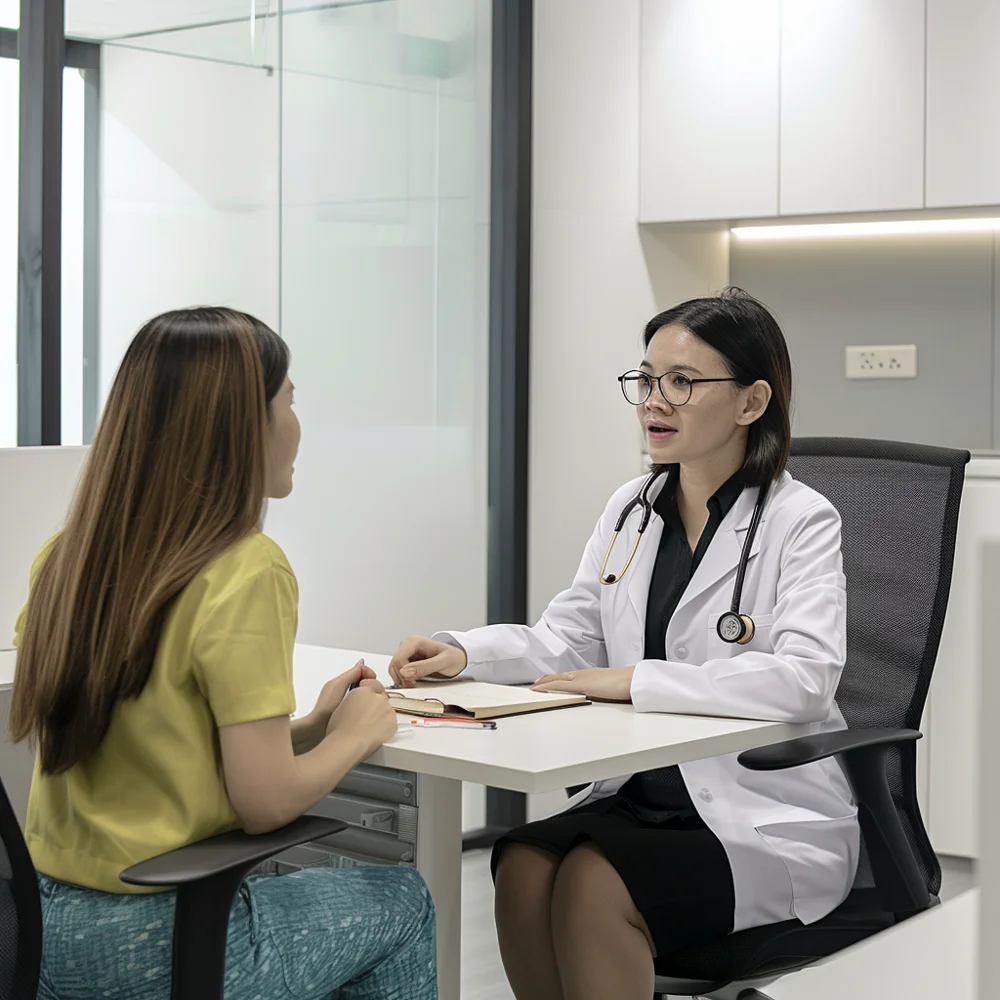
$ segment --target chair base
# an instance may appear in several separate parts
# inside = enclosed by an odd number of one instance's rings
[[[753,980],[723,985],[693,980],[673,979],[657,976],[654,989],[654,997],[659,998],[684,997],[693,1000],[773,1000],[755,987],[764,986],[774,981],[776,977],[771,976],[764,980]]]

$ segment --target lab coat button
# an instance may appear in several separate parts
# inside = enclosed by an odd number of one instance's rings
[[[678,659],[682,660],[687,658],[688,654],[688,650],[686,646],[681,645],[676,648],[675,652]]]
[[[705,802],[708,803],[712,802],[713,798],[712,794],[707,788],[703,788],[699,793],[699,797]]]

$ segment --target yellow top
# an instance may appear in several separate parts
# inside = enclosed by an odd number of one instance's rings
[[[279,545],[256,531],[206,566],[177,597],[163,628],[149,680],[139,698],[119,702],[103,742],[93,757],[58,776],[42,776],[36,761],[29,799],[25,835],[36,869],[55,879],[116,894],[150,891],[120,882],[118,873],[140,861],[235,828],[239,825],[225,791],[217,727],[294,713],[292,662],[297,623],[298,588],[295,577]],[[32,579],[49,550],[47,545],[35,560]],[[16,626],[15,645],[21,637],[24,611]]]

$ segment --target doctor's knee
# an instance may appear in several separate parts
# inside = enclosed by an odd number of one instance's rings
[[[506,904],[533,899],[540,895],[550,899],[553,884],[561,859],[547,851],[526,844],[514,843],[506,845],[501,849],[495,868],[495,894],[498,911]]]

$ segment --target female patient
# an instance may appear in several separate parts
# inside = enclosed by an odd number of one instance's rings
[[[25,833],[38,874],[45,927],[40,997],[62,1000],[165,998],[169,995],[174,892],[146,892],[119,882],[118,873],[138,861],[235,828],[258,834],[286,825],[318,802],[354,766],[397,730],[386,695],[363,663],[327,684],[311,714],[293,721],[292,665],[298,598],[296,579],[280,548],[257,529],[265,499],[288,496],[299,439],[285,344],[271,329],[250,316],[218,307],[164,313],[144,326],[129,347],[112,387],[66,527],[36,559],[28,603],[17,625],[19,654],[11,712],[11,735],[38,744]],[[249,878],[234,901],[228,926],[226,1000],[329,997],[428,1000],[437,996],[433,905],[420,876],[405,867],[368,867]]]
[[[503,625],[404,641],[390,668],[404,685],[431,674],[515,683],[535,682],[537,690],[583,693],[596,699],[631,702],[636,711],[718,715],[845,727],[834,698],[845,657],[845,597],[839,516],[829,501],[787,474],[791,369],[784,338],[769,311],[743,292],[686,302],[655,317],[646,327],[643,362],[618,380],[646,435],[651,459],[668,473],[657,481],[652,516],[631,566],[626,566],[640,514],[632,513],[604,567],[618,518],[643,481],[629,482],[614,495],[597,525],[571,588],[553,599],[537,626]],[[507,974],[519,1000],[649,999],[653,989],[654,959],[747,928],[797,917],[808,924],[831,912],[849,892],[857,862],[859,833],[850,787],[835,760],[775,773],[748,771],[731,755],[600,782],[574,799],[568,812],[514,831],[497,842],[493,855],[498,936]],[[737,567],[758,500],[767,490],[738,609],[753,620],[754,630],[726,629]],[[566,389],[566,412],[588,404]]]

